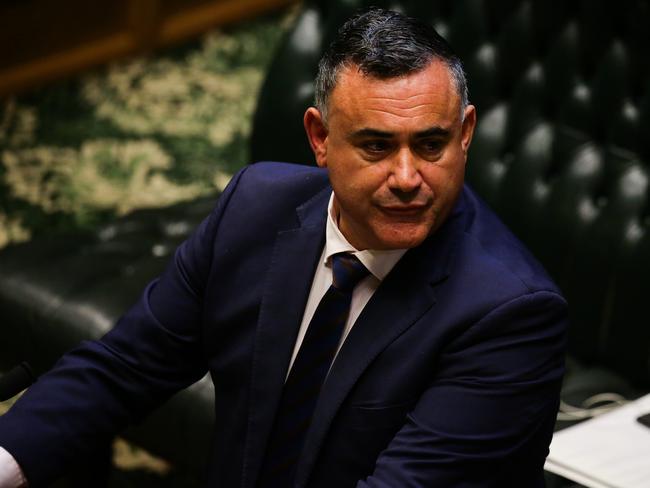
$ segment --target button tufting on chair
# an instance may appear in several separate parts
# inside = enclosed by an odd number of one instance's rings
[[[650,42],[650,1],[640,0],[565,2],[561,0],[444,0],[435,2],[413,1],[306,1],[304,11],[318,19],[319,36],[328,39],[342,12],[349,13],[351,5],[395,8],[430,21],[452,44],[464,61],[468,77],[471,101],[477,106],[478,122],[467,165],[467,179],[542,261],[568,297],[571,312],[570,353],[585,367],[604,368],[639,394],[650,389],[650,327],[645,295],[650,288],[650,200],[648,184],[650,155],[650,65],[647,61]],[[272,111],[279,120],[298,120],[311,100],[296,96],[295,82],[282,68],[299,50],[302,66],[301,82],[312,78],[321,48],[314,45],[310,56],[289,33],[266,79],[254,126],[252,151],[256,159],[287,160],[313,165],[313,157],[303,142],[303,129],[270,122],[264,115]]]

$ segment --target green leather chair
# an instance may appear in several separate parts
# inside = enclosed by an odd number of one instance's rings
[[[599,392],[616,392],[630,398],[650,390],[650,314],[645,297],[650,289],[650,210],[649,187],[650,137],[642,131],[650,125],[650,2],[633,0],[609,1],[515,0],[363,1],[343,0],[335,1],[308,1],[274,60],[261,93],[254,123],[252,152],[254,159],[281,160],[313,164],[313,157],[305,141],[300,117],[313,98],[312,82],[320,55],[339,24],[358,8],[374,5],[396,9],[430,21],[452,44],[466,65],[471,100],[478,109],[478,125],[469,155],[467,180],[544,263],[569,300],[571,318],[569,374],[565,383],[565,399],[575,404]]]
[[[0,254],[0,370],[6,370],[23,361],[28,361],[37,376],[47,371],[62,354],[84,340],[100,338],[138,298],[146,284],[163,270],[175,248],[212,209],[216,198],[207,198],[166,208],[137,211],[97,230],[97,232],[38,239],[4,249]],[[179,479],[202,480],[211,444],[214,390],[211,381],[207,377],[176,395],[143,422],[130,428],[123,436],[152,453],[169,461],[179,474]],[[100,488],[106,481],[96,471],[109,462],[110,448],[96,453],[88,453],[88,459],[81,460],[78,474],[64,486],[92,486]]]

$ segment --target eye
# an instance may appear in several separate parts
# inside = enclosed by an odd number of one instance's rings
[[[370,139],[359,142],[358,146],[364,159],[371,161],[380,161],[389,155],[393,149],[393,145],[390,140],[382,139]]]
[[[370,140],[372,141],[367,141],[362,144],[364,150],[369,153],[381,153],[385,152],[389,149],[389,145],[387,141],[383,140]]]
[[[445,146],[445,141],[438,139],[426,139],[418,142],[418,151],[423,158],[428,159],[437,159],[440,155]]]

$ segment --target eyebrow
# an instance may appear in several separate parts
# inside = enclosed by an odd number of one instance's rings
[[[354,132],[351,135],[352,138],[362,138],[366,137],[383,138],[392,138],[394,134],[393,133],[369,128],[365,128]]]
[[[419,138],[439,137],[441,138],[449,136],[451,133],[451,129],[445,128],[439,126],[435,126],[428,129],[416,133],[415,138],[421,139]]]
[[[394,133],[370,128],[364,128],[350,134],[352,138],[360,138],[369,137],[387,139],[394,137]],[[446,137],[450,135],[451,131],[448,129],[438,126],[434,126],[427,129],[420,131],[415,134],[415,138],[418,139],[433,137]]]

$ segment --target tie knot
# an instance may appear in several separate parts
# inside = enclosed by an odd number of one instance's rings
[[[359,260],[356,256],[348,253],[339,253],[332,256],[333,286],[339,290],[346,292],[352,291],[358,282],[369,274],[368,270]]]

